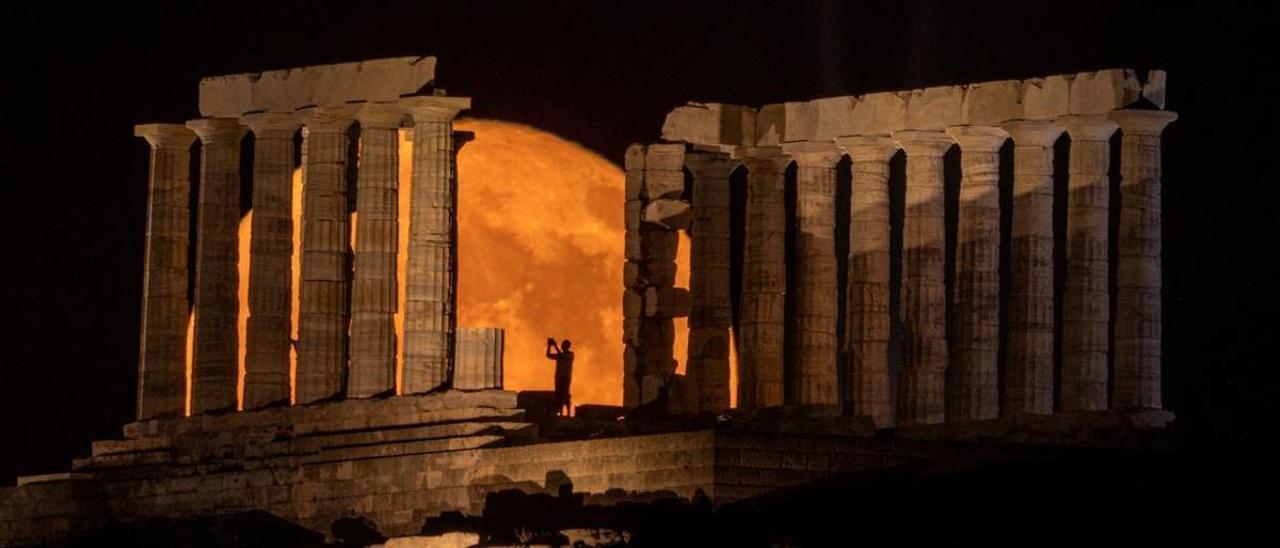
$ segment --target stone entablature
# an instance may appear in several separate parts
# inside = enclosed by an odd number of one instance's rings
[[[394,102],[403,96],[416,95],[435,81],[436,58],[429,56],[409,56],[364,61],[209,77],[203,78],[199,84],[199,110],[203,117],[235,117],[256,112],[290,112],[307,107],[332,107],[364,102]]]

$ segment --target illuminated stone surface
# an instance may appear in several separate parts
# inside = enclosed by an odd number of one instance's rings
[[[796,329],[793,348],[789,350],[795,363],[795,378],[786,383],[795,403],[801,405],[835,406],[838,401],[836,362],[837,340],[838,291],[834,236],[835,220],[835,166],[843,153],[833,142],[819,143],[785,144],[782,151],[793,158],[797,165],[796,232],[797,279],[794,305]]]
[[[199,84],[199,107],[202,115],[208,117],[229,116],[233,117],[252,112],[287,112],[307,107],[335,107],[358,102],[383,102],[396,101],[402,96],[415,94],[434,81],[436,57],[401,57],[220,76],[204,77]]]
[[[254,134],[253,215],[251,231],[248,312],[245,347],[244,408],[249,409],[290,402],[290,355],[293,343],[291,334],[293,229],[292,194],[295,137],[302,121],[290,114],[262,113],[241,118]]]
[[[240,216],[240,142],[246,130],[234,119],[217,118],[191,121],[186,125],[198,135],[202,144],[199,201],[197,221],[195,293],[194,313],[195,320],[192,362],[191,413],[198,413],[233,409],[237,406],[238,346],[238,227]]]
[[[853,416],[869,416],[877,427],[893,427],[895,415],[892,404],[891,373],[889,369],[891,260],[890,249],[889,163],[899,146],[887,137],[871,136],[840,137],[834,141],[849,154],[851,161],[851,190],[850,241],[847,289],[847,333],[848,355],[845,400],[851,403]]]
[[[297,351],[298,357],[295,391],[295,403],[305,404],[338,396],[344,389],[347,355],[348,306],[350,275],[350,233],[348,209],[348,130],[354,121],[346,110],[312,109],[306,113],[303,144],[304,154],[300,289],[300,304]]]
[[[944,219],[944,156],[952,145],[952,139],[941,131],[905,131],[893,133],[893,137],[906,154],[906,201],[903,234],[903,257],[900,304],[905,343],[900,424],[908,425],[941,423],[945,418],[945,373],[948,361],[944,275],[945,234]]]
[[[718,413],[729,407],[729,361],[730,327],[732,320],[730,285],[730,174],[735,165],[726,154],[696,152],[686,155],[685,163],[693,177],[690,270],[690,299],[687,374],[696,392],[695,410]]]
[[[356,115],[360,125],[360,148],[358,164],[354,264],[351,298],[350,366],[347,387],[348,397],[366,397],[394,392],[396,384],[396,341],[394,321],[397,305],[398,200],[398,170],[399,128],[406,112],[394,105],[375,103],[365,105]]]
[[[784,333],[784,308],[786,288],[785,243],[785,171],[791,160],[775,147],[739,149],[739,158],[748,169],[740,321],[738,406],[748,409],[783,405]]]
[[[187,263],[189,239],[190,147],[197,136],[184,126],[177,124],[143,124],[135,127],[135,135],[146,139],[151,148],[145,262],[144,271],[141,336],[138,368],[136,416],[139,420],[181,416],[185,409],[186,328],[188,312],[188,272]]]
[[[1000,299],[999,256],[1000,240],[999,179],[999,151],[1009,136],[1003,129],[987,126],[955,126],[946,131],[960,147],[963,177],[960,182],[953,309],[954,336],[950,350],[953,370],[947,412],[948,421],[958,421],[994,418],[999,415],[998,369]]]
[[[455,247],[456,221],[454,181],[455,148],[452,121],[460,111],[470,107],[470,99],[443,97],[414,97],[399,103],[412,114],[414,124],[413,165],[405,307],[404,373],[402,389],[404,393],[421,393],[437,388],[448,381],[456,320]]]
[[[1066,118],[1061,121],[1070,137],[1069,189],[1067,199],[1067,216],[1066,267],[1063,302],[1061,401],[1062,411],[1108,409],[1108,354],[1110,347],[1110,307],[1108,285],[1109,257],[1109,239],[1108,232],[1110,201],[1110,139],[1119,126],[1100,116]]]
[[[1026,413],[1046,414],[1053,412],[1053,327],[1054,323],[1053,232],[1053,167],[1054,143],[1063,131],[1061,127],[1046,123],[1015,123],[1007,126],[1014,145],[1013,205],[1011,226],[1010,275],[1007,309],[1007,364],[1005,368],[1005,413],[1011,415]]]

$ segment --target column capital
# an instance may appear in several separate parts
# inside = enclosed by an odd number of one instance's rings
[[[171,148],[180,149],[189,148],[196,138],[196,134],[182,124],[151,123],[153,124],[140,124],[134,126],[134,136],[143,138],[154,148]]]
[[[960,147],[962,152],[966,151],[981,152],[998,152],[1010,135],[1007,131],[999,127],[991,126],[950,126],[945,131]]]
[[[270,134],[281,137],[291,137],[302,126],[302,121],[296,114],[277,112],[258,112],[246,114],[240,117],[240,122],[246,126],[257,136],[264,136]]]
[[[203,118],[186,122],[186,126],[196,134],[204,144],[210,144],[228,142],[238,143],[243,137],[247,130],[235,118]]]
[[[888,162],[900,147],[894,140],[886,136],[857,135],[859,136],[844,136],[833,139],[836,145],[846,151],[854,162],[863,161],[874,161],[884,163]]]
[[[399,129],[409,114],[404,107],[397,103],[372,102],[361,104],[355,112],[355,117],[360,123],[362,127],[388,129]]]
[[[1119,126],[1113,121],[1102,115],[1075,115],[1062,117],[1057,120],[1057,124],[1065,127],[1068,134],[1073,141],[1108,141],[1117,130]]]
[[[783,153],[793,158],[799,167],[832,169],[843,155],[843,150],[836,146],[835,142],[827,141],[800,141],[802,142],[783,143],[781,148]]]
[[[1016,145],[1027,146],[1052,147],[1064,131],[1064,127],[1054,122],[1046,121],[1022,120],[1014,120],[1001,125],[1006,130]]]
[[[892,137],[906,153],[908,157],[943,157],[954,143],[953,138],[941,131],[905,130],[892,132]]]
[[[297,111],[301,117],[307,130],[313,132],[345,132],[354,122],[354,109],[348,105],[338,107],[305,107]]]
[[[1177,119],[1177,114],[1171,111],[1153,110],[1142,110],[1127,109],[1113,111],[1108,114],[1109,118],[1117,123],[1122,131],[1127,134],[1134,134],[1159,136],[1167,125]]]
[[[458,113],[471,107],[471,99],[467,97],[427,96],[402,97],[397,104],[406,110],[413,118],[415,122],[447,122],[453,120]]]
[[[733,156],[747,166],[749,170],[757,169],[763,166],[768,166],[782,171],[791,162],[791,158],[783,154],[780,147],[739,147],[734,151]]]
[[[726,153],[721,153],[705,151],[693,151],[685,154],[685,165],[696,179],[719,178],[727,178],[734,169],[735,164]]]

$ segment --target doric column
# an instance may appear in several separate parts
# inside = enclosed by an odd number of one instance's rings
[[[195,309],[191,410],[194,414],[235,408],[237,402],[238,352],[238,226],[240,218],[240,143],[246,129],[235,119],[214,118],[189,121],[186,125],[199,136],[202,149],[197,220]]]
[[[1060,404],[1063,411],[1088,410],[1104,410],[1108,408],[1108,352],[1110,344],[1109,327],[1108,251],[1110,140],[1117,128],[1116,123],[1101,117],[1071,117],[1059,121],[1070,135],[1069,185],[1067,209],[1066,274],[1064,279],[1062,362],[1060,385]]]
[[[836,367],[838,302],[837,267],[834,238],[835,218],[835,167],[843,152],[831,142],[784,143],[783,151],[794,159],[797,165],[796,224],[797,233],[796,270],[800,278],[796,285],[794,354],[796,378],[788,383],[794,387],[795,404],[837,406],[839,395]]]
[[[431,96],[402,99],[399,105],[407,109],[414,121],[413,159],[406,283],[404,360],[402,389],[405,394],[426,392],[447,384],[451,370],[456,317],[455,258],[456,196],[452,183],[455,154],[453,142],[452,121],[460,111],[470,107],[469,98]]]
[[[838,137],[835,142],[849,154],[851,161],[851,188],[850,241],[847,286],[847,316],[848,366],[845,400],[851,404],[851,414],[855,416],[870,416],[878,428],[894,425],[888,354],[890,334],[890,256],[889,163],[899,147],[890,138],[879,136]]]
[[[374,103],[363,106],[356,115],[360,123],[360,140],[357,183],[354,265],[351,305],[351,353],[347,392],[348,397],[365,397],[393,392],[395,388],[396,341],[394,319],[397,308],[398,192],[398,131],[406,112],[393,104]]]
[[[1020,121],[1005,126],[1014,142],[1014,181],[1011,228],[1010,271],[1006,362],[1004,370],[1005,404],[1003,411],[1006,416],[1053,413],[1053,322],[1054,318],[1053,239],[1053,164],[1054,144],[1064,129],[1049,122]]]
[[[907,154],[906,202],[903,233],[903,260],[901,294],[901,311],[905,344],[904,353],[903,400],[901,424],[908,425],[942,423],[945,418],[945,372],[947,364],[945,293],[944,157],[954,141],[944,133],[932,131],[900,131],[893,136]]]
[[[732,321],[730,297],[730,194],[729,177],[734,165],[725,153],[693,152],[685,155],[685,164],[693,178],[690,265],[690,300],[687,375],[697,390],[697,411],[719,412],[729,407],[729,331]]]
[[[1110,118],[1118,124],[1122,133],[1120,169],[1121,177],[1121,204],[1118,243],[1117,285],[1113,408],[1162,408],[1161,375],[1162,314],[1161,229],[1161,135],[1165,127],[1177,117],[1174,112],[1149,110],[1121,110],[1110,113]]]
[[[999,170],[999,151],[1009,135],[1001,128],[983,126],[957,126],[946,130],[961,148],[962,174],[959,197],[953,318],[955,333],[950,350],[955,369],[948,401],[948,421],[989,419],[999,417],[998,364],[1000,295],[999,264],[1000,249]]]
[[[347,133],[353,122],[351,114],[343,109],[310,109],[305,113],[303,189],[298,356],[295,392],[295,402],[301,405],[341,395],[344,385],[347,355],[349,280],[351,271],[347,165],[349,142]]]
[[[783,405],[784,333],[784,308],[786,285],[785,249],[786,245],[785,172],[790,160],[776,147],[740,148],[737,153],[748,170],[742,284],[740,303],[739,372],[738,407],[750,409]]]
[[[185,408],[185,376],[188,272],[189,210],[189,175],[190,147],[196,135],[180,124],[145,124],[135,126],[135,135],[146,139],[150,146],[150,173],[144,270],[141,335],[138,367],[136,416],[138,420],[182,416]]]
[[[292,173],[294,169],[294,138],[301,123],[295,115],[280,113],[261,113],[244,116],[242,120],[254,134],[253,199],[251,230],[244,392],[244,409],[251,409],[290,402],[291,299],[293,239],[292,198]]]

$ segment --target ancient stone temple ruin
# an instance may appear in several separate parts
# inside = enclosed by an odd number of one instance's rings
[[[733,326],[730,234],[732,193],[743,195],[741,266],[737,299],[738,408],[746,410],[785,405],[819,413],[869,417],[878,428],[962,422],[1063,411],[1161,408],[1160,135],[1176,115],[1163,109],[1165,75],[1153,70],[1142,83],[1132,70],[1112,70],[751,106],[692,103],[667,115],[661,144],[635,145],[627,150],[626,386],[628,406],[651,401],[666,387],[684,409],[717,412],[729,405],[729,330]],[[946,156],[958,152],[956,229],[949,234],[945,221]],[[690,287],[672,287],[678,229],[691,235]],[[687,376],[675,375],[672,317],[689,317]],[[1011,213],[1002,229],[999,179],[1002,156],[1011,157]],[[890,179],[896,157],[905,180],[902,212],[892,220]],[[1120,203],[1110,201],[1111,140],[1119,134]],[[1066,211],[1066,240],[1054,244],[1054,207]],[[1055,244],[1065,248],[1065,281],[1055,288]],[[1055,204],[1054,177],[1070,181],[1062,203]],[[1118,209],[1119,237],[1112,243],[1108,230],[1111,212]],[[1055,152],[1067,149],[1066,172],[1055,172]],[[850,194],[836,204],[841,173]],[[900,365],[891,368],[891,343],[900,348]],[[846,234],[847,246],[839,258],[836,234]],[[1055,343],[1061,347],[1060,375],[1055,375]],[[1109,245],[1119,249],[1115,265],[1109,260]],[[1007,255],[1008,271],[1002,280],[1001,255]],[[1055,310],[1055,291],[1061,291],[1061,312]],[[1118,273],[1112,295],[1108,273]]]
[[[322,539],[343,520],[360,519],[388,538],[415,535],[449,511],[478,516],[496,493],[580,493],[590,503],[705,497],[717,506],[844,473],[879,471],[914,461],[987,462],[1038,458],[1056,448],[1145,447],[1173,420],[1161,407],[1160,135],[1175,115],[1164,110],[1164,74],[1113,70],[752,106],[691,103],[668,114],[661,141],[627,149],[625,221],[623,407],[582,406],[574,418],[549,418],[502,385],[502,329],[456,326],[456,191],[455,155],[469,136],[453,131],[452,120],[471,103],[434,87],[435,58],[409,57],[208,78],[200,82],[200,120],[138,125],[135,133],[150,144],[150,187],[136,416],[119,439],[100,441],[66,473],[20,478],[16,487],[0,488],[0,544],[57,543],[88,538],[107,527],[257,512]],[[237,283],[242,151],[250,134],[252,208],[247,334],[239,341]],[[413,142],[409,219],[398,218],[397,154],[402,135]],[[689,288],[674,287],[679,230],[691,236]],[[398,223],[408,223],[407,280],[397,280]],[[303,208],[295,219],[289,197],[295,165],[303,171]],[[673,355],[677,317],[688,317],[688,356]],[[293,255],[300,255],[296,341],[292,327]],[[1065,241],[1055,241],[1054,211],[1066,211]],[[948,182],[959,176],[953,213],[947,209]],[[1119,202],[1111,199],[1113,167],[1119,170]],[[1054,193],[1054,178],[1067,180],[1067,193]],[[301,223],[300,248],[294,249],[293,223]],[[396,336],[396,314],[403,313],[403,341]]]

